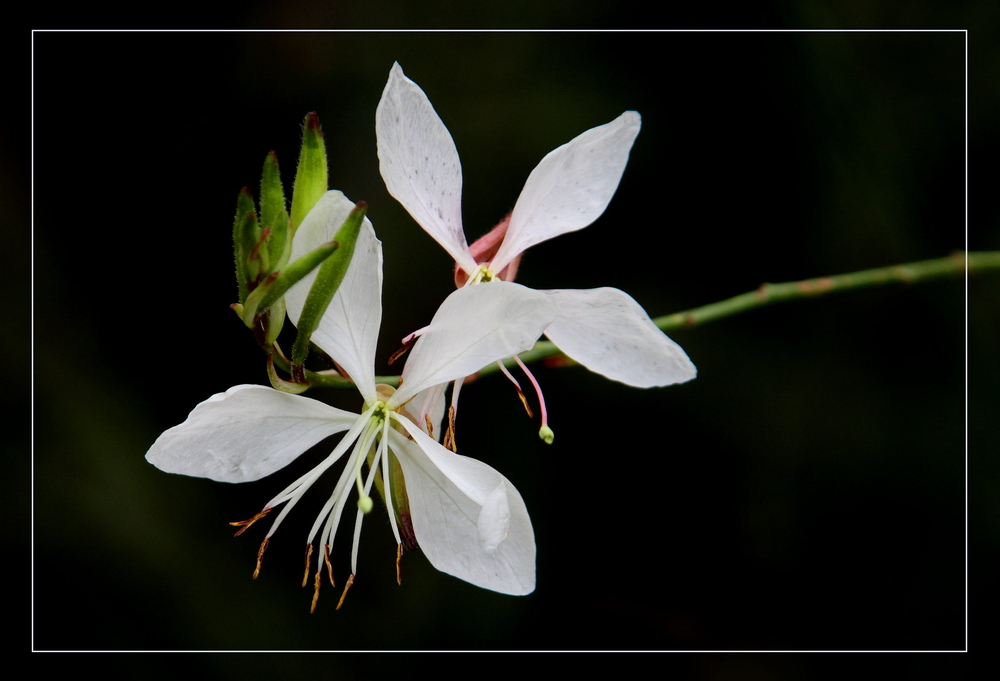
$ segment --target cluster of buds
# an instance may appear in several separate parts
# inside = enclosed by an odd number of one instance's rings
[[[275,152],[270,152],[264,160],[258,208],[251,193],[245,186],[239,194],[233,228],[233,238],[239,301],[230,306],[251,331],[268,356],[269,375],[274,388],[298,394],[309,387],[304,364],[310,345],[310,339],[339,285],[349,265],[366,210],[364,201],[355,205],[331,240],[289,262],[297,229],[327,191],[328,167],[324,138],[317,113],[310,113],[304,118],[302,143],[289,210]],[[286,317],[285,294],[302,279],[315,272],[302,316],[298,321],[296,338],[289,359],[276,343]],[[275,363],[292,374],[291,382],[280,378],[275,370]]]

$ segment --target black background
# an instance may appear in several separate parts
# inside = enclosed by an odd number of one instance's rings
[[[385,251],[384,314],[377,373],[404,334],[425,324],[451,288],[448,257],[383,189],[375,157],[374,110],[394,59],[422,86],[455,138],[464,169],[464,222],[471,241],[510,210],[528,173],[547,151],[631,108],[644,120],[618,193],[594,225],[529,250],[518,281],[537,288],[620,287],[658,317],[778,282],[942,256],[965,247],[965,35],[956,33],[375,33],[38,33],[34,35],[34,263],[35,269],[34,648],[83,650],[467,650],[954,650],[966,647],[966,400],[970,397],[971,535],[982,558],[997,555],[995,502],[975,493],[996,486],[995,431],[983,426],[998,404],[996,363],[989,360],[1000,336],[993,280],[970,280],[969,383],[966,387],[963,279],[881,289],[785,304],[672,334],[699,367],[699,378],[682,386],[638,391],[575,368],[538,368],[557,439],[545,447],[507,383],[496,375],[465,387],[459,433],[460,450],[497,468],[518,486],[532,516],[538,548],[537,592],[517,599],[485,591],[433,570],[419,553],[404,556],[402,587],[394,580],[394,543],[382,508],[364,522],[357,579],[340,612],[333,610],[339,590],[324,590],[316,615],[308,614],[311,589],[300,589],[303,538],[325,496],[315,491],[272,539],[259,580],[249,580],[263,527],[234,540],[227,522],[251,516],[274,492],[323,456],[322,445],[273,478],[238,486],[163,474],[142,458],[154,438],[210,395],[240,383],[266,383],[263,356],[227,306],[235,300],[230,237],[235,198],[242,185],[256,186],[265,153],[276,149],[286,182],[291,183],[303,114],[318,111],[327,136],[331,187],[366,202]],[[1000,249],[995,220],[969,232],[972,250]],[[333,562],[339,576],[348,571],[349,541],[340,536]],[[356,395],[310,393],[356,410]]]

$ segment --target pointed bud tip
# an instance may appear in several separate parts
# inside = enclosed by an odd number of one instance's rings
[[[316,112],[310,112],[306,114],[305,121],[305,126],[310,132],[314,132],[317,134],[322,135],[322,130],[319,118]]]

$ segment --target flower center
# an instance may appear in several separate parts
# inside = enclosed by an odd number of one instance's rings
[[[499,278],[495,272],[486,264],[479,264],[469,278],[466,285],[473,284],[486,283],[494,281],[499,281]]]

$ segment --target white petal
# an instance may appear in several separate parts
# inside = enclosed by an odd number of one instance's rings
[[[391,443],[403,470],[414,533],[421,548],[434,567],[480,587],[512,595],[523,595],[533,592],[535,585],[535,545],[532,525],[522,498],[510,481],[486,464],[451,452],[433,440],[408,420],[400,419],[413,441],[394,431],[390,431]]]
[[[389,402],[394,405],[402,404],[422,390],[466,376],[496,361],[528,350],[556,316],[557,308],[546,294],[513,283],[496,281],[457,289],[445,299],[430,324],[414,345],[403,372],[403,383]]]
[[[257,385],[240,385],[211,397],[197,406],[183,423],[167,430],[156,440],[145,456],[148,461],[163,471],[233,483],[253,481],[268,475],[282,468],[308,449],[329,435],[347,430],[359,419],[358,415],[343,411],[309,398],[280,392],[271,388]]]
[[[405,410],[418,424],[427,433],[427,419],[429,419],[433,439],[440,441],[443,435],[442,424],[447,404],[445,393],[448,383],[443,383],[423,390],[407,402]]]
[[[356,383],[366,401],[374,400],[374,357],[381,318],[382,248],[367,217],[359,233],[351,263],[335,295],[310,339],[340,364]],[[293,260],[331,240],[355,205],[340,192],[334,190],[326,193],[303,220],[295,234],[291,256]],[[285,297],[289,319],[297,323],[310,287],[315,279],[318,268],[289,290]]]
[[[477,531],[481,547],[484,551],[491,552],[496,550],[509,536],[511,529],[511,514],[508,495],[505,482],[501,480],[484,502],[477,521]]]
[[[663,386],[688,381],[695,377],[696,369],[683,350],[656,327],[638,303],[624,292],[612,287],[586,290],[553,290],[547,292],[558,305],[560,315],[546,330],[546,334],[566,355],[595,372],[635,387]]]
[[[498,271],[529,247],[558,235],[587,227],[603,213],[617,189],[633,143],[640,129],[640,115],[633,111],[627,111],[611,122],[587,131],[547,154],[529,176],[514,208],[505,239],[491,264],[491,269]]]
[[[441,245],[468,273],[475,269],[476,263],[469,250],[462,226],[461,211],[462,171],[456,147],[449,132],[420,87],[405,76],[398,63],[394,63],[376,111],[377,147],[381,173],[389,193],[399,201],[421,227]]]

